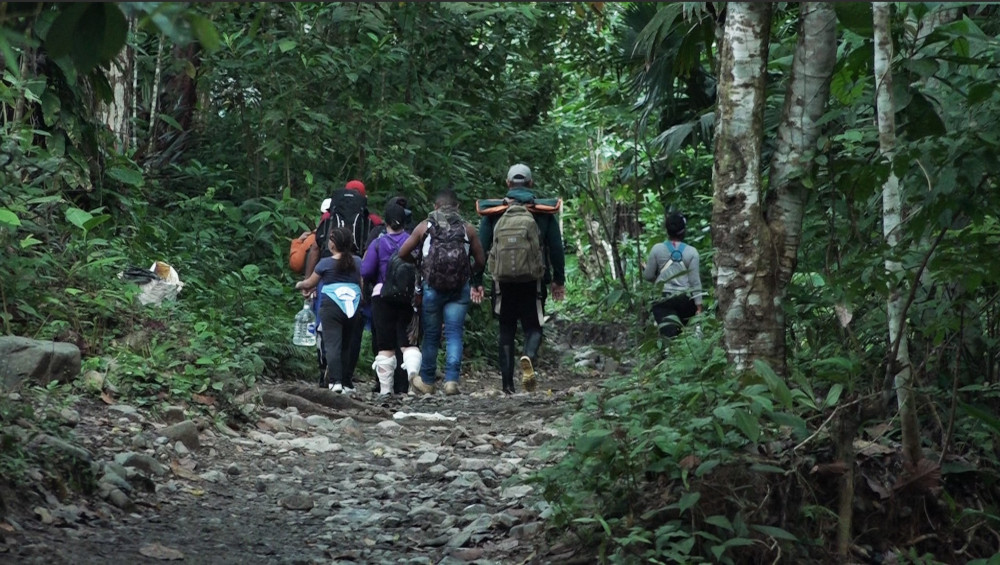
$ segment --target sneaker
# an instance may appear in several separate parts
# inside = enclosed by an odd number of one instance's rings
[[[461,394],[458,387],[458,383],[453,381],[449,381],[444,384],[444,393],[447,395],[456,395]]]
[[[526,356],[520,356],[520,366],[522,374],[522,386],[524,390],[530,392],[535,390],[536,384],[535,373],[530,358]]]
[[[415,391],[416,394],[434,394],[435,389],[435,385],[425,383],[419,375],[415,374],[410,376],[410,382],[411,390]]]
[[[343,386],[339,383],[337,383],[332,385],[331,384],[330,389],[334,392],[335,392],[339,393],[343,391]]]
[[[356,389],[349,387],[343,387],[341,391],[343,395],[349,395],[354,393]]]

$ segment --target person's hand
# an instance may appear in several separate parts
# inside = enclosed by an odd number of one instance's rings
[[[479,286],[470,288],[470,297],[471,301],[475,304],[480,304],[484,297],[485,292],[483,286]]]
[[[552,297],[556,301],[562,301],[565,297],[565,289],[564,285],[560,285],[556,283],[552,283],[551,288]]]

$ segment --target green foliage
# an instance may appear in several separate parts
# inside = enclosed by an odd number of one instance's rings
[[[546,446],[556,461],[530,478],[551,505],[551,521],[556,528],[569,528],[587,544],[593,544],[605,562],[739,562],[740,548],[768,538],[786,547],[784,551],[794,554],[805,551],[798,535],[774,525],[753,498],[718,493],[727,480],[754,481],[753,475],[789,474],[790,470],[747,454],[757,445],[775,446],[804,440],[812,430],[806,420],[837,404],[840,387],[833,388],[819,401],[811,390],[789,386],[764,364],[757,367],[759,382],[746,381],[731,373],[724,351],[714,344],[719,335],[715,324],[705,319],[706,338],[699,340],[688,332],[670,344],[665,360],[647,362],[627,377],[609,380],[602,391],[584,396],[563,437]],[[732,476],[742,472],[750,473],[745,479]]]

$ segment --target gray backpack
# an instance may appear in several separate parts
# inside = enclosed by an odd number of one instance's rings
[[[670,258],[661,269],[655,283],[668,283],[686,274],[688,269],[683,260],[683,252],[687,245],[680,241],[679,246],[674,247],[673,242],[668,241],[664,243],[670,250]]]

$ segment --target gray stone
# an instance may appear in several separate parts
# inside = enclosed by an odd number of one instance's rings
[[[462,509],[461,514],[465,516],[473,516],[473,518],[477,517],[482,514],[486,513],[488,509],[487,509],[486,505],[477,503],[468,506]]]
[[[87,389],[97,392],[103,391],[106,378],[105,374],[94,370],[92,370],[85,373],[83,377],[84,384]]]
[[[504,477],[509,477],[513,475],[517,472],[517,468],[514,464],[507,460],[502,460],[494,465],[493,470],[497,475]]]
[[[130,512],[134,510],[134,504],[128,496],[121,490],[117,488],[113,488],[108,492],[108,497],[112,504],[121,509]]]
[[[342,434],[346,437],[360,442],[364,441],[364,434],[357,421],[352,418],[345,418],[340,421],[340,429]]]
[[[106,467],[106,472],[99,480],[99,484],[107,485],[109,490],[112,488],[116,488],[126,492],[131,492],[133,488],[130,483],[126,480],[125,476],[127,473],[120,475],[117,473],[108,471]]]
[[[522,498],[533,492],[533,487],[529,485],[515,485],[502,490],[500,496],[505,499],[516,498]]]
[[[378,423],[376,426],[380,433],[387,436],[395,436],[400,434],[403,428],[404,427],[392,420],[386,420]]]
[[[207,482],[214,483],[219,483],[225,481],[225,475],[221,472],[217,470],[210,470],[198,476],[203,480]]]
[[[16,336],[0,336],[0,387],[7,390],[13,390],[20,387],[26,381],[35,384],[45,385],[53,381],[65,383],[79,376],[82,365],[80,349],[75,345],[70,343],[35,340]]]
[[[161,429],[157,432],[159,436],[168,438],[171,441],[182,441],[187,448],[194,450],[200,448],[200,442],[196,423],[190,420],[186,420],[177,424],[171,425]]]
[[[336,429],[336,425],[330,419],[325,416],[319,415],[310,415],[304,419],[309,425],[324,431],[332,431]]]
[[[52,449],[56,454],[64,456],[70,459],[72,464],[77,465],[89,465],[93,460],[92,454],[85,448],[71,444],[61,439],[45,434],[41,434],[34,439],[30,444],[36,448],[40,446]]]
[[[500,512],[492,515],[492,523],[494,524],[508,529],[519,522],[518,518],[506,512]]]
[[[451,548],[455,548],[463,546],[471,539],[473,535],[481,534],[489,530],[493,524],[490,516],[485,515],[478,518],[464,528],[457,534],[450,538],[446,545]]]
[[[449,472],[448,468],[441,464],[437,464],[427,469],[426,473],[433,477],[441,477],[445,476]]]
[[[306,511],[311,510],[314,506],[314,499],[307,495],[297,494],[292,494],[286,496],[279,500],[279,505],[289,510],[300,511]]]
[[[79,412],[69,407],[65,407],[60,410],[59,416],[64,423],[69,426],[74,427],[78,425],[81,420]]]
[[[280,419],[290,430],[299,431],[309,431],[310,425],[305,418],[297,414],[289,414]]]
[[[510,536],[516,539],[522,539],[534,536],[542,531],[543,525],[541,522],[531,522],[529,523],[516,525],[510,529]]]
[[[187,418],[184,410],[182,407],[174,406],[168,406],[163,413],[163,421],[167,424],[176,424],[182,422]]]
[[[437,463],[439,457],[437,453],[433,452],[423,452],[416,462],[416,467],[419,471],[423,471],[428,469]]]
[[[493,467],[493,462],[485,459],[464,459],[459,467],[460,470],[469,471],[479,471]]]
[[[120,454],[115,457],[116,462],[125,467],[131,467],[146,473],[161,477],[166,475],[169,471],[169,468],[150,456],[142,453],[127,453]]]

